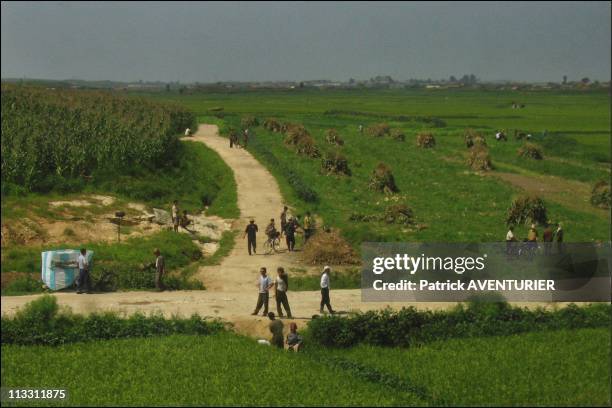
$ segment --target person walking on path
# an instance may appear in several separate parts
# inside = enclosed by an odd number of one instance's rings
[[[155,281],[155,286],[157,290],[161,291],[165,290],[165,286],[163,283],[163,278],[165,271],[165,262],[164,258],[161,254],[160,250],[157,247],[154,251],[154,255],[156,256],[155,266],[156,270]]]
[[[330,274],[331,270],[329,266],[325,266],[322,274],[320,283],[321,291],[320,313],[324,313],[324,306],[326,306],[329,312],[329,313],[333,314],[334,312],[331,306],[329,293],[330,289]]]
[[[278,275],[275,281],[275,296],[277,308],[277,312],[279,317],[280,318],[284,317],[281,306],[281,304],[284,308],[288,318],[292,318],[292,316],[287,296],[288,286],[288,276],[283,267],[278,267],[277,270]]]
[[[259,282],[257,285],[259,289],[258,301],[257,302],[256,307],[252,315],[257,315],[262,307],[263,305],[264,309],[263,316],[266,316],[268,314],[269,300],[269,290],[273,285],[272,280],[267,275],[267,271],[265,267],[261,267],[260,272]]]
[[[252,218],[247,226],[243,235],[243,240],[245,236],[249,237],[247,239],[248,253],[250,256],[252,253],[256,254],[256,235],[258,231],[258,227]]]
[[[294,217],[291,217],[288,222],[287,222],[284,230],[285,234],[286,241],[287,247],[290,252],[294,251],[295,243],[295,233],[298,227],[297,221],[296,221]]]
[[[283,233],[284,235],[286,224],[287,226],[287,215],[288,207],[284,205],[283,210],[280,216],[281,228],[281,237]]]
[[[174,200],[171,211],[172,215],[172,218],[173,228],[175,232],[178,232],[180,220],[179,209],[177,200]]]
[[[283,336],[284,326],[282,321],[275,319],[275,316],[273,312],[267,314],[270,320],[269,329],[272,334],[271,344],[277,347],[282,349],[284,346]]]
[[[87,293],[90,293],[90,286],[89,265],[86,253],[86,249],[82,248],[79,255],[77,260],[79,271],[77,286],[77,294],[82,294],[84,288]]]
[[[246,150],[248,144],[249,134],[249,130],[248,128],[244,130],[243,137],[243,146]]]

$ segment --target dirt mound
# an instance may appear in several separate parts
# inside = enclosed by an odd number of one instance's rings
[[[518,154],[520,157],[537,160],[541,160],[544,159],[541,147],[535,144],[528,142],[518,149]]]
[[[376,167],[373,171],[370,181],[369,186],[370,189],[387,194],[398,192],[399,190],[395,183],[394,177],[389,166],[381,162]]]
[[[602,180],[595,184],[592,191],[590,200],[591,204],[597,207],[602,208],[611,208],[612,200],[609,182]]]
[[[328,231],[320,231],[311,237],[304,246],[302,254],[303,261],[312,265],[318,265],[331,264],[335,265],[348,264],[358,264],[359,260],[356,253],[351,247],[341,236],[338,230],[333,229]]]
[[[532,224],[533,223],[543,225],[547,223],[547,211],[542,199],[536,196],[520,196],[513,201],[507,213],[506,221],[506,225]]]
[[[422,148],[431,148],[435,147],[436,143],[435,139],[432,133],[419,133],[417,136],[417,146],[421,147]]]
[[[468,166],[473,170],[478,171],[487,171],[492,170],[493,167],[490,156],[489,151],[485,146],[481,145],[473,145],[470,150],[467,162]]]

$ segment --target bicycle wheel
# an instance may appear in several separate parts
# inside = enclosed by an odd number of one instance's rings
[[[264,244],[264,254],[268,255],[272,253],[273,249],[272,245],[270,240],[268,238]]]

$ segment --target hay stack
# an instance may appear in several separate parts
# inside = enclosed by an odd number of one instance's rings
[[[366,130],[366,134],[373,137],[383,137],[389,135],[390,131],[390,127],[388,124],[384,123],[380,123],[376,124],[373,124],[369,126]]]
[[[385,210],[384,217],[384,221],[388,224],[399,224],[406,225],[414,223],[413,211],[406,205],[401,203],[389,205]]]
[[[274,118],[268,118],[264,120],[263,125],[266,130],[277,133],[281,131],[281,125],[279,121],[278,123],[278,120]]]
[[[321,169],[323,174],[330,175],[330,174],[337,175],[343,175],[350,176],[351,172],[348,166],[348,162],[346,158],[341,153],[337,151],[328,152],[322,160]]]
[[[328,231],[319,231],[307,241],[303,248],[302,257],[305,262],[312,265],[323,265],[330,264],[334,265],[347,264],[360,264],[358,256],[351,247],[341,236],[337,230],[333,229]]]
[[[435,147],[436,144],[435,139],[432,133],[419,133],[417,136],[417,146],[421,147],[422,148],[431,148]]]
[[[296,146],[296,153],[307,156],[313,158],[317,158],[321,157],[320,151],[316,145],[314,139],[309,135],[307,134],[301,137],[300,137]]]
[[[310,135],[303,125],[289,123],[284,125],[285,127],[284,134],[285,132],[285,138],[284,140],[285,144],[292,146],[297,146],[302,138],[310,137]]]
[[[547,222],[547,211],[542,199],[536,196],[520,196],[513,201],[507,213],[506,222],[507,225],[531,224],[533,223],[543,225]]]
[[[542,148],[535,144],[527,142],[523,146],[518,149],[518,155],[521,157],[537,160],[543,160]]]
[[[394,140],[402,142],[405,141],[405,135],[402,130],[398,129],[392,129],[390,133],[391,138]]]
[[[326,141],[331,144],[334,145],[340,146],[344,145],[344,141],[341,139],[339,134],[337,130],[333,128],[332,129],[328,129],[325,134],[326,136]]]
[[[375,191],[382,192],[386,194],[398,192],[399,190],[395,183],[394,177],[390,168],[386,164],[381,162],[377,165],[372,174],[370,181],[369,188]]]
[[[467,162],[468,166],[473,170],[478,171],[489,171],[493,168],[488,148],[482,145],[473,145],[470,150]]]
[[[602,180],[595,184],[591,194],[591,204],[597,207],[606,209],[611,207],[612,202],[610,186],[609,182]]]
[[[245,116],[241,118],[241,127],[244,129],[255,127],[259,126],[259,122],[257,118],[253,116]]]

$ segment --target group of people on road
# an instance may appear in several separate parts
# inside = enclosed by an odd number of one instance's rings
[[[300,228],[304,231],[304,239],[305,243],[315,233],[315,223],[314,219],[308,211],[304,217],[303,225],[300,225],[297,216],[288,216],[288,207],[284,206],[280,216],[280,231],[276,228],[275,220],[272,218],[265,228],[265,233],[268,241],[275,240],[285,236],[286,245],[289,252],[295,251],[295,235]],[[257,254],[257,235],[259,228],[254,219],[251,219],[244,230],[243,239],[247,237],[247,249],[249,255]]]
[[[187,210],[183,210],[183,212],[181,215],[177,200],[174,200],[171,210],[171,216],[173,228],[174,232],[178,232],[180,227],[191,233],[195,232],[189,227],[193,224],[193,220],[190,219],[188,215]]]
[[[257,283],[258,293],[257,303],[254,310],[251,315],[255,316],[259,314],[260,310],[263,308],[262,316],[267,316],[271,320],[269,328],[272,335],[272,339],[271,344],[283,349],[285,343],[282,336],[284,324],[275,317],[284,318],[285,316],[291,320],[293,317],[287,295],[289,288],[289,282],[288,275],[283,267],[278,267],[276,280],[267,275],[267,269],[264,267],[260,267],[260,275]],[[331,268],[325,265],[320,280],[321,296],[319,312],[324,313],[325,306],[330,314],[335,314],[330,302],[330,278]],[[287,337],[286,343],[289,348],[297,352],[302,344],[302,339],[297,333],[297,324],[291,323],[290,327],[291,331]],[[269,304],[270,292],[273,288],[276,302],[277,315],[269,311]]]
[[[238,133],[234,131],[231,131],[229,135],[230,148],[236,147],[237,148],[247,148],[250,134],[249,133],[249,129],[247,128],[242,131],[242,145],[240,142]]]
[[[557,223],[555,231],[550,223],[547,223],[542,235],[542,241],[544,244],[544,255],[551,255],[552,251],[553,242],[556,242],[557,252],[562,254],[563,250],[564,233],[562,223]],[[535,224],[531,224],[527,236],[523,241],[526,245],[526,249],[533,253],[538,247],[538,242],[539,234]],[[516,247],[515,243],[519,242],[514,233],[514,226],[510,226],[506,236],[506,251],[508,255],[512,255],[521,249]]]

